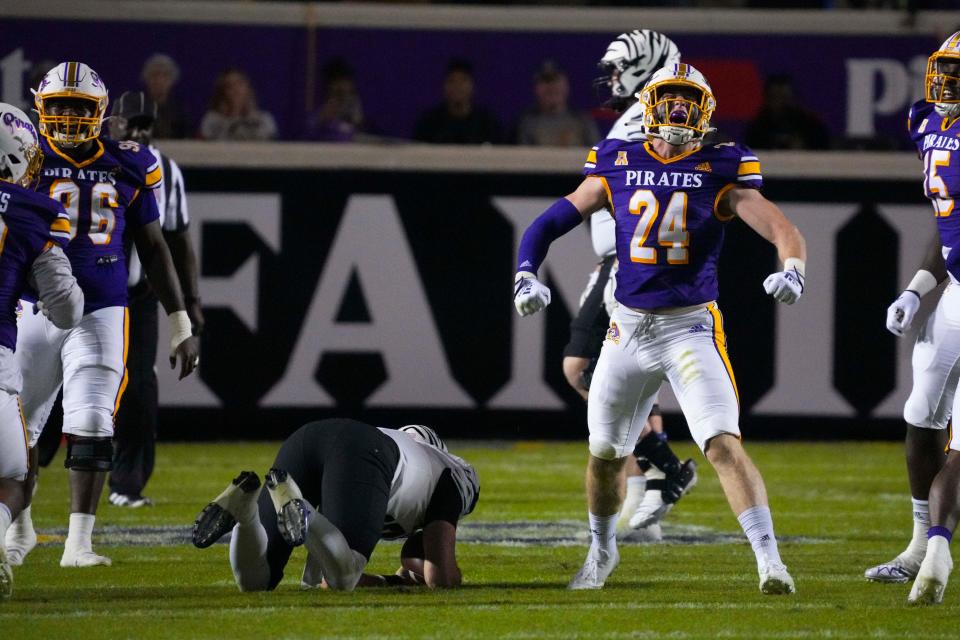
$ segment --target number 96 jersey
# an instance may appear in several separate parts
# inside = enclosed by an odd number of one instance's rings
[[[732,142],[703,146],[670,159],[659,157],[650,143],[606,139],[590,150],[583,174],[603,181],[616,225],[616,246],[619,265],[615,297],[621,304],[638,309],[690,306],[716,300],[718,296],[717,262],[724,237],[724,223],[732,219],[717,210],[721,198],[729,189],[740,187],[761,189],[762,181],[759,159],[746,147]]]
[[[960,128],[960,119],[949,119],[938,114],[933,103],[919,101],[912,106],[908,118],[909,133],[924,163],[924,191],[933,206],[948,272],[954,282],[960,282],[960,212],[954,208],[954,197],[960,195]]]
[[[37,191],[61,203],[70,217],[71,237],[66,253],[70,260],[73,272],[85,296],[84,315],[102,308],[127,305],[127,269],[123,238],[127,227],[138,228],[158,219],[159,215],[153,190],[161,185],[161,168],[155,157],[145,148],[134,142],[112,140],[104,138],[95,140],[96,152],[87,159],[78,163],[49,143],[47,138],[40,138],[44,159]]]

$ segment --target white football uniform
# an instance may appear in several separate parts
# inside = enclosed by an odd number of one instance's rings
[[[904,418],[907,423],[919,428],[944,429],[950,424],[951,418],[960,416],[960,407],[956,392],[960,375],[960,285],[951,274],[950,281],[936,307],[919,332],[912,352],[913,385],[911,393],[904,407]],[[949,447],[960,452],[960,430],[954,424]]]
[[[398,447],[400,456],[391,486],[384,530],[386,538],[405,537],[424,527],[427,508],[442,474],[449,469],[462,499],[461,518],[473,510],[479,495],[479,479],[473,467],[463,459],[424,442],[417,440],[398,430],[380,428],[380,431],[394,440]]]
[[[615,457],[620,458],[631,452],[647,419],[663,380],[669,381],[687,421],[691,435],[701,450],[712,437],[726,433],[739,437],[739,400],[733,371],[728,358],[722,317],[715,302],[673,315],[642,313],[621,305],[615,309],[591,385],[588,410],[591,450],[613,445]]]
[[[65,383],[63,401],[63,433],[82,437],[111,438],[114,431],[114,417],[126,383],[126,354],[128,346],[128,313],[125,307],[106,307],[84,315],[78,325],[68,330],[59,329],[42,314],[34,312],[34,304],[22,300],[23,311],[18,321],[17,355],[24,382],[21,398],[27,422],[30,447],[35,445],[49,416],[60,387]]]

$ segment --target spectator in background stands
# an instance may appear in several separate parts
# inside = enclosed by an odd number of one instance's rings
[[[744,137],[746,144],[753,148],[762,149],[782,149],[809,150],[826,149],[830,147],[829,131],[819,117],[798,104],[795,98],[793,82],[789,75],[780,74],[771,76],[766,80],[764,101],[758,113],[748,125]]]
[[[550,60],[543,62],[534,75],[534,90],[537,104],[525,113],[518,124],[517,139],[518,144],[541,146],[565,146],[588,147],[596,142],[600,137],[595,123],[584,114],[571,112],[568,105],[569,85],[566,73]]]
[[[335,58],[326,64],[323,69],[323,101],[319,109],[308,118],[303,138],[310,140],[338,142],[352,142],[370,131],[370,126],[365,117],[353,70],[343,59]]]
[[[228,140],[237,141],[268,140],[276,137],[277,131],[275,120],[270,113],[259,109],[255,93],[248,77],[241,69],[229,68],[221,73],[215,82],[209,109],[201,121],[200,132],[201,137],[207,140]]]
[[[145,61],[141,75],[146,94],[157,106],[157,117],[154,127],[154,137],[158,139],[176,139],[189,137],[192,132],[192,127],[182,102],[173,95],[172,90],[179,80],[180,68],[170,55],[155,53]]]
[[[429,143],[466,144],[500,143],[502,140],[501,127],[495,115],[490,110],[474,105],[474,79],[472,65],[465,60],[453,59],[449,64],[444,77],[443,103],[421,115],[416,125],[414,136],[416,140]]]

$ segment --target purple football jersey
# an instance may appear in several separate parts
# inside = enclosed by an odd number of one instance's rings
[[[761,189],[762,183],[759,159],[747,147],[732,142],[701,147],[668,160],[657,155],[649,142],[633,142],[607,139],[590,150],[583,174],[604,180],[616,227],[616,244],[619,263],[615,298],[628,307],[646,309],[695,305],[718,298],[717,262],[724,237],[724,223],[731,219],[716,211],[721,197],[728,189],[740,187]]]
[[[911,107],[908,118],[908,131],[924,163],[924,193],[932,202],[948,271],[955,280],[960,281],[960,212],[955,208],[954,197],[960,197],[960,127],[960,120],[944,118],[936,112],[933,103],[919,101]]]
[[[159,215],[153,190],[160,186],[162,178],[159,162],[146,148],[132,142],[119,142],[104,138],[96,140],[96,152],[87,160],[76,162],[51,145],[46,138],[41,138],[41,144],[44,155],[38,191],[61,203],[71,218],[72,238],[66,250],[75,277],[85,296],[84,314],[109,306],[125,306],[127,302],[127,268],[123,240],[126,227],[137,228],[158,219]]]
[[[8,182],[0,181],[0,217],[2,221],[0,232],[0,345],[15,351],[17,336],[16,317],[18,302],[27,287],[27,276],[36,258],[52,243],[65,247],[70,237],[69,217],[59,203],[38,193]]]

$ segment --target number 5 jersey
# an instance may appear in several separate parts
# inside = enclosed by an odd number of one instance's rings
[[[159,215],[153,190],[159,187],[162,181],[160,163],[147,149],[134,142],[119,141],[103,138],[94,140],[95,152],[87,160],[75,161],[50,143],[46,138],[40,138],[44,159],[37,191],[61,203],[70,217],[71,239],[66,249],[75,276],[85,296],[84,314],[108,307],[127,305],[127,265],[124,253],[124,234],[129,227],[131,231],[157,220]],[[25,294],[24,299],[35,300]]]
[[[583,174],[603,180],[616,226],[616,243],[619,266],[615,296],[621,304],[638,309],[690,306],[716,300],[718,296],[717,262],[724,237],[724,223],[732,219],[718,211],[720,200],[729,189],[740,187],[761,189],[762,179],[759,160],[746,146],[731,143],[702,146],[669,159],[659,157],[650,143],[606,139],[590,150]]]

